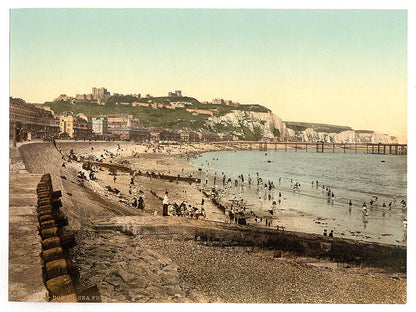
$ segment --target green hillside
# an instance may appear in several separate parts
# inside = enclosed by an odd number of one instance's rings
[[[142,121],[144,127],[151,127],[165,129],[173,129],[177,130],[181,129],[188,130],[196,130],[202,128],[207,116],[205,115],[192,115],[192,113],[183,108],[174,110],[168,109],[154,109],[142,107],[122,106],[103,106],[95,104],[90,104],[86,103],[73,105],[73,104],[61,102],[54,103],[46,103],[57,115],[65,111],[70,111],[75,114],[82,113],[86,115],[103,115],[130,114]]]
[[[347,126],[332,125],[328,124],[312,123],[303,122],[285,121],[286,127],[295,131],[295,132],[299,132],[303,131],[308,128],[312,128],[313,129],[317,132],[334,133],[339,133],[345,131],[352,130],[352,128]]]
[[[190,97],[154,97],[149,99],[145,98],[140,99],[129,96],[112,96],[107,100],[106,105],[99,105],[91,101],[85,101],[74,104],[62,101],[58,102],[47,102],[43,105],[50,107],[57,115],[68,110],[76,114],[81,113],[88,115],[101,115],[130,114],[142,121],[144,127],[150,127],[164,129],[187,130],[217,132],[221,129],[212,129],[206,126],[205,122],[209,116],[205,114],[197,114],[186,111],[187,108],[194,109],[208,110],[212,111],[215,116],[221,116],[235,110],[262,112],[270,112],[270,110],[258,104],[253,104],[241,105],[238,107],[234,107],[223,105],[201,104],[197,99]],[[162,108],[157,109],[127,105],[118,105],[121,103],[134,103],[133,102],[146,103],[150,102],[167,104],[171,102],[190,102],[183,108],[172,109]],[[219,132],[228,133],[233,130],[224,128]]]

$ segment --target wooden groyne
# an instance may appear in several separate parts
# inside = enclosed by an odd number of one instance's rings
[[[60,209],[62,205],[60,198],[62,196],[61,191],[54,191],[50,174],[44,174],[37,186],[36,190],[38,199],[37,208],[37,213],[39,224],[39,234],[42,240],[42,250],[41,255],[43,262],[44,279],[46,287],[49,292],[49,300],[53,302],[101,302],[100,294],[96,284],[85,287],[81,286],[79,282],[79,273],[72,260],[69,249],[76,245],[75,234],[66,232],[64,227],[68,225],[68,219]]]
[[[126,172],[132,175],[149,177],[152,178],[156,178],[165,180],[169,180],[171,182],[176,181],[180,181],[188,183],[201,183],[201,179],[197,178],[189,177],[185,177],[178,175],[176,176],[163,174],[159,173],[157,174],[153,172],[143,172],[139,170],[134,170],[126,166],[118,164],[106,163],[90,161],[83,161],[83,168],[90,171],[91,166],[103,167],[108,169],[114,171]]]

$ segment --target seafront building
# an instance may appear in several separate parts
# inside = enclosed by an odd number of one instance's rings
[[[200,136],[200,141],[203,142],[211,142],[220,141],[220,135],[215,133],[202,133]]]
[[[119,127],[112,130],[112,137],[120,140],[127,141],[145,142],[149,142],[150,140],[150,129],[140,128],[135,128],[127,127],[121,126],[123,127]]]
[[[115,128],[124,127],[135,129],[143,128],[143,126],[140,120],[135,118],[134,117],[133,115],[125,114],[120,114],[118,115],[111,115],[107,116],[108,122],[108,130],[111,134]]]
[[[181,135],[178,131],[170,130],[165,130],[155,129],[151,131],[150,136],[150,140],[153,142],[159,142],[163,143],[172,142],[179,142],[181,139]]]
[[[181,141],[186,143],[195,142],[199,141],[199,137],[197,132],[189,131],[181,131],[180,134],[180,141]]]
[[[109,134],[122,140],[144,140],[148,139],[148,134],[144,131],[142,122],[138,119],[136,119],[133,115],[123,114],[119,115],[111,115],[107,117],[108,123],[108,134]]]
[[[95,134],[100,135],[104,135],[104,136],[108,134],[108,120],[107,116],[93,116],[89,118],[91,118],[92,132]]]
[[[233,135],[229,134],[219,134],[220,140],[221,141],[233,141],[235,139]]]
[[[38,108],[31,104],[27,104],[24,100],[10,98],[9,115],[9,130],[10,138],[16,137],[17,142],[23,139],[29,139],[33,138],[46,139],[58,136],[60,130],[58,121],[57,121],[53,112]]]
[[[88,121],[88,119],[85,115],[81,114],[75,115],[71,112],[65,112],[59,115],[60,136],[64,137],[66,136],[73,139],[89,139],[92,134],[92,129],[91,125]]]

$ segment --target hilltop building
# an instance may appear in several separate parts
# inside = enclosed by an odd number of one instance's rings
[[[76,100],[82,101],[89,100],[87,101],[92,101],[93,99],[93,95],[91,94],[76,94]]]
[[[191,112],[194,114],[201,114],[206,115],[213,116],[213,112],[209,110],[192,109],[187,108],[186,111]]]
[[[110,96],[111,95],[110,92],[108,92],[106,88],[103,87],[99,88],[93,87],[92,90],[92,98],[95,100],[99,99],[104,101],[105,102]]]
[[[176,90],[173,92],[168,92],[168,97],[182,97],[181,90]]]
[[[177,102],[170,102],[171,105],[176,108],[185,108],[186,105],[192,105],[192,102],[179,101]]]
[[[226,102],[225,100],[225,105],[230,106],[237,107],[241,104],[240,103],[231,101],[232,100],[227,100]]]
[[[133,102],[131,103],[132,107],[142,107],[149,108],[150,106],[150,104],[149,103],[137,102]]]
[[[74,98],[70,96],[68,96],[65,94],[61,94],[61,95],[53,100],[55,102],[63,101],[66,102],[73,102]]]
[[[213,99],[211,103],[210,103],[206,101],[201,103],[206,104],[223,105],[231,106],[236,107],[240,106],[240,103],[238,102],[234,102],[231,100],[226,100],[219,98],[215,98],[217,99]]]
[[[213,99],[211,103],[211,104],[220,105],[224,105],[225,103],[223,99],[217,98],[215,99]]]
[[[110,92],[108,92],[106,88],[103,87],[99,88],[93,87],[92,89],[92,93],[90,94],[76,94],[75,99],[75,100],[80,101],[97,101],[95,102],[101,105],[105,105],[106,100],[111,96]]]

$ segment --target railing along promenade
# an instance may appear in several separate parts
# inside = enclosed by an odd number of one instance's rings
[[[283,150],[294,149],[296,153],[299,150],[322,152],[327,151],[334,153],[337,150],[342,150],[345,154],[347,150],[352,150],[356,153],[360,150],[365,150],[367,154],[378,154],[407,155],[407,144],[363,143],[344,143],[304,142],[275,142],[253,141],[222,141],[218,142],[209,142],[213,144],[225,145],[248,150],[258,150],[262,151],[273,150]]]

